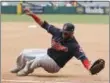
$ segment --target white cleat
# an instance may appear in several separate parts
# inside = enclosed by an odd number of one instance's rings
[[[17,75],[18,76],[26,76],[31,73],[33,72],[33,70],[25,71],[26,70],[22,70],[18,72]]]
[[[22,69],[19,68],[15,68],[10,71],[12,73],[16,73],[20,71]]]
[[[22,70],[18,72],[17,75],[18,76],[27,76],[28,74],[29,73],[23,70]]]
[[[28,74],[33,72],[35,70],[33,69],[29,69],[30,66],[33,61],[29,62],[26,62],[26,64],[24,68],[16,74],[19,76],[27,76]]]

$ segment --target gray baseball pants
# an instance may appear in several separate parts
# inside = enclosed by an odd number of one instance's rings
[[[20,54],[21,55],[17,57],[17,67],[22,68],[26,66],[27,65],[26,62],[31,62],[30,67],[29,68],[33,69],[41,67],[45,69],[43,70],[45,70],[50,73],[55,73],[59,71],[60,69],[60,68],[53,59],[48,56],[47,53],[47,49],[27,49],[23,50]]]

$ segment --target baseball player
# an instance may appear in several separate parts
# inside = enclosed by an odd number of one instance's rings
[[[33,13],[28,9],[25,9],[25,13],[34,19],[36,23],[37,23],[44,29],[49,33],[52,35],[51,43],[51,47],[47,49],[40,51],[42,50],[36,49],[27,49],[26,51],[26,49],[20,53],[20,57],[19,55],[17,59],[17,64],[16,68],[12,69],[11,72],[13,73],[17,73],[18,76],[26,76],[34,71],[34,69],[41,67],[45,70],[50,73],[57,73],[60,69],[64,67],[67,62],[71,59],[73,58],[71,57],[76,57],[77,59],[81,61],[85,68],[89,71],[90,69],[91,64],[90,63],[87,57],[82,49],[78,43],[74,35],[75,26],[73,24],[69,23],[65,23],[62,29],[57,28],[53,25],[50,24],[46,21],[41,20],[38,16]]]

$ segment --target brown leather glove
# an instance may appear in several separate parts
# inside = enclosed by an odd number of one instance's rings
[[[90,68],[91,69],[89,69],[91,74],[94,75],[98,73],[103,69],[104,69],[105,65],[105,61],[103,59],[99,59],[97,60],[96,60]]]

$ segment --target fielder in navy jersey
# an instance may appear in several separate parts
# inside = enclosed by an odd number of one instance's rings
[[[49,33],[52,35],[51,43],[51,47],[49,48],[45,51],[41,52],[40,56],[39,54],[38,56],[38,50],[33,49],[29,50],[24,50],[24,51],[20,53],[20,57],[19,55],[17,59],[17,64],[16,68],[12,69],[11,72],[13,73],[17,73],[17,75],[21,76],[25,76],[33,72],[35,68],[41,67],[45,70],[50,73],[55,73],[59,71],[60,69],[64,67],[67,62],[71,59],[73,58],[71,57],[76,57],[79,61],[80,59],[85,68],[89,71],[90,65],[90,63],[88,59],[78,43],[75,37],[74,38],[74,34],[75,26],[71,23],[66,23],[64,24],[62,29],[60,29],[56,27],[53,25],[52,25],[45,21],[42,21],[38,16],[33,13],[28,9],[25,9],[25,13],[33,18],[36,22],[37,23],[44,29]]]

